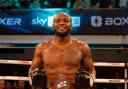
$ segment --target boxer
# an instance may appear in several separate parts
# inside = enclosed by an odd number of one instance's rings
[[[32,87],[33,86],[32,82],[33,82],[31,78],[33,71],[41,65],[43,65],[44,71],[45,69],[46,79],[45,78],[44,81],[47,80],[46,87],[47,85],[47,89],[86,89],[86,86],[83,86],[83,81],[86,81],[87,85],[87,87],[92,87],[93,84],[96,76],[96,72],[94,67],[90,49],[87,43],[77,40],[70,36],[70,34],[72,27],[72,21],[71,17],[67,14],[63,12],[61,12],[54,16],[53,23],[54,36],[46,42],[42,42],[38,44],[37,44],[31,66],[30,67],[28,74],[30,79],[30,83]],[[81,60],[83,65],[86,72],[82,71],[81,66]],[[35,80],[34,80],[34,82],[40,82]],[[81,87],[83,88],[80,88]]]

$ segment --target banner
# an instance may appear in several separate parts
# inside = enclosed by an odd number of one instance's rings
[[[58,8],[54,9],[40,9],[36,10],[24,9],[6,10],[1,10],[0,13],[0,34],[3,35],[43,35],[49,35],[53,34],[53,27],[52,29],[53,19],[54,15],[61,12],[64,12],[71,15],[73,25],[71,34],[74,35],[127,35],[128,33],[128,13],[127,11],[128,9],[63,9]]]

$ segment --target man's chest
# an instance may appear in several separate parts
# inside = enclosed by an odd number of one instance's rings
[[[69,47],[65,49],[62,50],[54,47],[50,47],[50,48],[44,50],[42,56],[43,54],[43,58],[42,58],[44,62],[44,64],[48,65],[52,65],[50,66],[58,64],[57,65],[59,64],[62,65],[77,65],[80,61],[82,58],[82,54],[80,50],[76,47]]]

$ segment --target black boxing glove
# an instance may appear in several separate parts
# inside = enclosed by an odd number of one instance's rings
[[[32,86],[36,88],[41,88],[46,89],[47,85],[47,77],[44,70],[41,70],[37,68],[36,69],[32,71],[31,80],[32,78]]]
[[[81,69],[79,73],[76,74],[75,85],[76,89],[90,89],[91,87],[90,82],[90,78],[89,73],[86,72],[85,69]]]

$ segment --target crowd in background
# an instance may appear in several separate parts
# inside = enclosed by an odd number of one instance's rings
[[[30,86],[28,88],[29,83],[28,85],[27,82],[23,80],[14,80],[16,81],[10,80],[0,80],[0,89],[31,89]]]
[[[0,0],[0,8],[5,9],[34,9],[49,8],[127,8],[128,6],[128,0]]]
[[[124,68],[122,67],[116,68],[118,67],[97,67],[99,66],[95,67],[97,72],[97,79],[124,79]],[[0,79],[0,89],[31,89],[31,88],[28,81],[20,80],[4,80]],[[0,66],[2,68],[4,68],[4,72],[3,70],[2,73],[0,71],[0,77],[1,75],[4,76],[27,76],[27,73],[29,66],[26,66],[26,69],[24,66],[20,66],[18,67],[17,68],[18,64],[15,69],[14,66],[4,65],[2,66]],[[90,89],[124,89],[124,84],[122,83],[106,83],[108,84],[104,83],[95,83],[93,87]],[[6,74],[7,72],[8,74],[8,75]],[[12,71],[9,71],[10,70]]]

